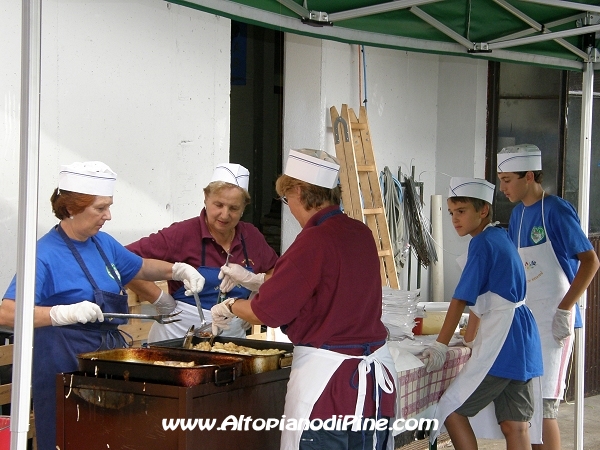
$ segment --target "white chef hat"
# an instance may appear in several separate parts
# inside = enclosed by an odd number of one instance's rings
[[[99,161],[88,161],[86,162],[77,162],[67,165],[62,165],[59,173],[58,186],[59,190],[63,190],[68,191],[85,194],[103,196],[113,196],[116,179],[116,173],[111,170],[109,166]]]
[[[484,179],[474,178],[451,177],[448,197],[468,197],[480,199],[492,204],[494,195],[495,186]]]
[[[335,187],[337,183],[340,165],[336,158],[321,150],[305,149],[290,150],[285,169],[284,174],[311,184],[331,189]]]
[[[212,177],[210,181],[221,181],[236,185],[247,191],[248,189],[250,172],[245,167],[239,164],[221,163],[215,167]]]
[[[541,150],[537,146],[530,144],[521,144],[503,148],[497,155],[497,173],[510,172],[516,172],[537,171],[542,170]]]

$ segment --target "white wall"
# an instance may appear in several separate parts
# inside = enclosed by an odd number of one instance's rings
[[[119,174],[112,220],[104,229],[125,244],[175,221],[196,215],[203,205],[202,188],[207,184],[215,164],[229,159],[229,120],[230,20],[157,0],[124,0],[117,2],[46,0],[43,6],[39,233],[45,233],[56,221],[51,212],[48,199],[56,184],[58,166],[75,161],[97,159],[106,162]],[[367,108],[378,170],[386,166],[396,175],[399,165],[406,174],[414,164],[417,181],[424,181],[424,211],[429,214],[431,194],[447,194],[448,179],[442,172],[455,176],[482,176],[485,144],[486,62],[367,47]],[[291,148],[319,148],[335,154],[329,108],[346,103],[357,112],[360,106],[357,46],[293,35],[286,35],[284,79],[284,153]],[[15,270],[19,137],[20,43],[20,5],[16,2],[0,2],[0,38],[4,44],[0,57],[0,163],[2,167],[0,206],[0,242],[4,257],[0,265],[0,291],[7,285]],[[444,221],[446,298],[453,291],[458,275],[449,268],[456,255],[466,250],[467,243],[455,239],[448,220]],[[283,216],[283,249],[287,248],[300,229],[286,207]],[[429,284],[427,271],[422,271],[422,296],[428,298]]]
[[[437,187],[437,193],[443,196],[442,207],[445,212],[450,176],[485,178],[485,149],[487,110],[487,62],[481,60],[451,57],[440,57],[438,100],[438,121],[435,183]],[[460,275],[460,271],[455,259],[467,251],[470,236],[459,238],[453,227],[449,215],[443,214],[444,268],[444,298],[450,300]]]
[[[209,181],[215,164],[229,159],[229,118],[230,20],[157,0],[122,0],[116,2],[44,0],[42,13],[42,74],[39,211],[38,234],[43,234],[57,222],[51,211],[49,198],[56,185],[59,166],[75,161],[100,160],[108,164],[118,175],[112,221],[103,228],[125,244],[171,223],[198,214],[203,205],[202,189]],[[3,44],[0,53],[0,162],[2,169],[0,180],[0,245],[4,253],[0,266],[0,289],[3,293],[16,268],[20,86],[20,1],[3,1],[0,5],[0,39]]]
[[[439,174],[444,172],[454,176],[483,176],[485,148],[487,62],[368,47],[365,49],[367,68],[367,110],[376,162],[379,172],[387,165],[395,176],[400,166],[403,173],[410,173],[414,165],[416,181],[424,182],[424,213],[429,219],[431,194],[447,195],[449,177]],[[288,152],[290,148],[319,148],[335,154],[329,108],[334,105],[339,111],[344,102],[357,112],[360,106],[358,86],[358,51],[357,46],[299,36],[286,35],[284,123],[284,151]],[[458,271],[453,260],[467,249],[468,240],[458,241],[449,220],[444,216],[444,252],[440,252],[445,268],[450,266],[450,272],[445,277],[445,299],[450,299],[458,278]],[[300,229],[288,210],[284,207],[283,222],[283,247],[287,249]],[[424,300],[429,298],[429,270],[421,270],[421,290]],[[411,277],[411,289],[416,288],[416,262],[414,260]],[[408,285],[406,268],[401,283],[405,289]]]

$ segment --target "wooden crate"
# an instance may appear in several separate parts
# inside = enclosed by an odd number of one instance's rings
[[[119,329],[132,336],[133,342],[133,347],[140,347],[147,339],[150,328],[152,325],[153,321],[147,321],[140,319],[130,319],[128,323],[119,327]],[[150,303],[145,301],[141,301],[135,292],[134,292],[127,288],[129,312],[137,314],[144,313],[143,309],[143,305],[151,305]],[[155,283],[164,291],[168,293],[168,285],[166,281],[159,281]]]

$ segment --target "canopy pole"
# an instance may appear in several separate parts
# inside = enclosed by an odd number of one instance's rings
[[[580,145],[579,185],[578,208],[582,230],[587,237],[589,226],[589,195],[591,160],[591,145],[594,71],[593,60],[590,53],[590,58],[584,64],[582,91],[582,103]],[[577,367],[575,381],[575,421],[574,446],[575,450],[583,450],[584,400],[585,356],[585,333],[587,292],[584,292],[579,301],[579,305],[583,327],[575,332],[575,359]],[[592,53],[595,49],[589,48]]]
[[[27,433],[29,428],[34,309],[38,182],[40,120],[41,0],[22,0],[21,73],[20,134],[19,193],[17,251],[16,311],[14,329],[15,335],[13,363],[13,385],[11,397],[11,449],[23,450],[27,449]]]

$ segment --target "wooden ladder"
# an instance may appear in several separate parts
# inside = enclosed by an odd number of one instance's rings
[[[359,118],[355,115],[354,111],[343,103],[340,115],[335,107],[330,108],[336,154],[340,164],[340,179],[342,190],[342,199],[344,211],[348,216],[366,223],[371,230],[377,246],[380,259],[382,285],[398,289],[399,284],[381,192],[366,111],[365,107],[360,107]]]

